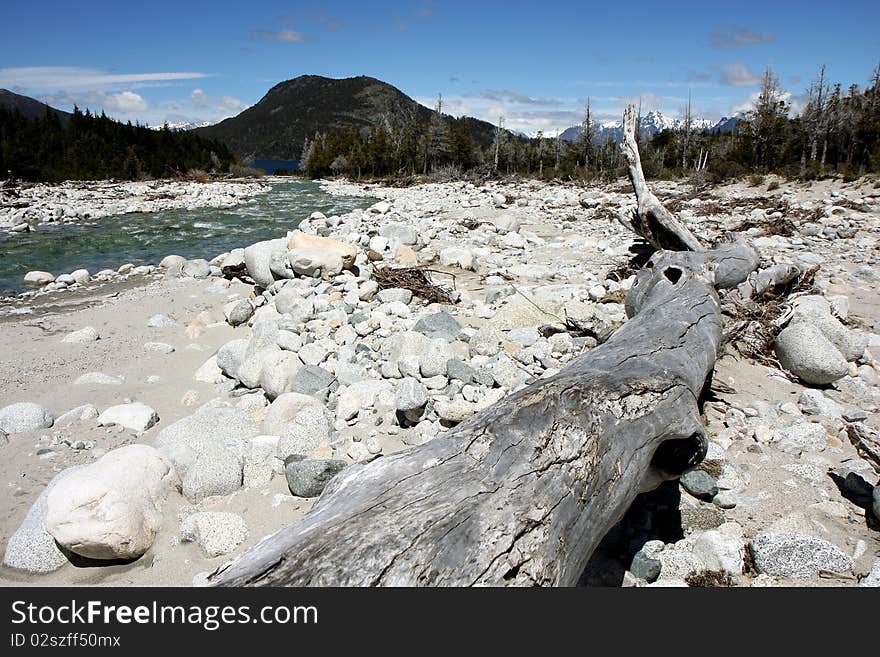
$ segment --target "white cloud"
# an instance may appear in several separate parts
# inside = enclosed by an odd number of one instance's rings
[[[171,83],[177,81],[210,77],[209,73],[195,72],[122,73],[112,73],[97,69],[78,67],[65,67],[22,67],[0,68],[0,87],[38,91],[100,89],[122,85],[135,85],[143,83]]]
[[[272,41],[292,43],[297,43],[304,40],[304,36],[300,33],[292,29],[270,30],[261,29],[255,30],[251,33],[252,38],[258,41]]]
[[[191,93],[189,98],[192,104],[198,107],[205,107],[211,104],[212,100],[202,89],[196,87]]]
[[[103,104],[105,108],[114,111],[114,110],[125,114],[129,114],[135,112],[142,112],[147,109],[148,105],[144,98],[135,92],[126,91],[116,94],[112,94],[105,97]]]
[[[743,64],[739,62],[725,64],[722,68],[720,78],[721,83],[725,85],[740,87],[757,85],[760,81],[760,75],[753,72]]]

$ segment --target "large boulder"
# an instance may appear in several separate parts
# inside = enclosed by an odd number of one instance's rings
[[[775,345],[775,352],[783,367],[808,384],[822,385],[831,383],[845,376],[849,371],[848,363],[838,349],[825,336],[820,329],[808,322],[801,321],[789,325],[778,334]]]
[[[231,378],[238,379],[241,365],[248,347],[249,341],[246,339],[236,339],[228,342],[221,346],[216,355],[216,364],[222,373]]]
[[[834,345],[847,361],[854,361],[859,359],[863,354],[868,342],[865,336],[844,326],[832,313],[831,303],[823,297],[816,295],[808,295],[795,300],[793,306],[793,313],[791,324],[803,322],[814,325],[821,332],[830,343]]]
[[[317,249],[325,250],[339,255],[343,262],[343,267],[348,270],[354,265],[357,253],[356,249],[353,245],[337,240],[331,238],[312,235],[308,235],[300,231],[294,231],[291,235],[288,242],[288,251],[302,248]]]
[[[330,423],[322,406],[307,406],[298,412],[293,421],[286,426],[277,445],[276,454],[278,458],[285,459],[294,456],[306,457],[319,448],[328,447],[330,440]]]
[[[29,402],[20,402],[12,404],[0,409],[0,430],[8,434],[14,434],[48,428],[54,424],[54,414],[42,405]]]
[[[156,437],[154,444],[172,463],[181,477],[185,478],[189,469],[201,454],[212,448],[218,448],[211,452],[216,457],[232,463],[239,463],[249,444],[249,440],[260,433],[258,425],[244,410],[214,402],[208,402],[191,415],[183,418],[161,430]]]
[[[272,400],[284,393],[289,392],[292,388],[293,380],[303,363],[295,353],[284,351],[280,349],[267,354],[263,357],[262,369],[259,378],[259,383],[267,398]]]
[[[31,271],[26,273],[23,279],[23,283],[26,285],[38,287],[47,285],[55,280],[55,276],[49,272],[41,271]]]
[[[274,253],[282,252],[287,253],[287,238],[276,239],[258,242],[244,249],[244,257],[247,273],[260,287],[268,288],[275,280],[270,267],[271,260]]]
[[[182,267],[181,272],[183,276],[197,278],[207,278],[210,274],[210,265],[206,259],[194,259],[192,260],[188,260]]]
[[[307,407],[313,406],[322,407],[321,402],[313,396],[292,392],[287,392],[276,397],[269,406],[263,419],[262,434],[280,436],[294,420],[298,413]]]
[[[757,536],[749,545],[756,569],[760,573],[781,577],[806,578],[815,576],[821,571],[841,573],[849,572],[853,566],[853,560],[839,548],[825,540],[810,536],[790,533],[779,533],[769,532]]]
[[[288,259],[291,267],[297,275],[309,277],[319,275],[324,277],[335,276],[343,270],[343,259],[337,252],[320,248],[308,248],[304,247],[294,249],[288,252]]]
[[[59,481],[48,494],[45,524],[47,530],[61,546],[76,554],[93,559],[132,559],[140,556],[149,549],[162,524],[162,506],[168,493],[179,487],[179,479],[170,462],[151,446],[137,444],[123,447],[109,452],[93,463],[78,469]]]

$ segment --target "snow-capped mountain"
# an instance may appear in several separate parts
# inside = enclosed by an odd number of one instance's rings
[[[168,127],[171,131],[186,131],[209,126],[214,124],[211,121],[197,123],[191,122],[174,122],[176,123],[169,122],[167,123]],[[152,125],[148,127],[154,130],[159,130],[163,129],[165,124],[159,125]]]
[[[668,117],[657,111],[651,111],[641,117],[639,133],[643,139],[647,139],[664,130],[674,130],[683,128],[685,123],[683,119]],[[594,125],[595,133],[594,141],[601,143],[608,141],[620,142],[623,135],[622,121],[618,120]],[[730,121],[732,119],[723,119],[717,124],[708,119],[691,118],[691,130],[715,130],[718,125],[725,120]],[[560,135],[561,139],[572,142],[579,139],[582,130],[581,126],[574,126],[567,129]],[[733,130],[731,126],[727,131]],[[736,119],[733,119],[735,125]]]

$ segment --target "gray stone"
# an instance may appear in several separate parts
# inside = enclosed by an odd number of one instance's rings
[[[880,522],[880,485],[875,485],[872,495],[872,511],[876,519]]]
[[[216,355],[216,363],[222,373],[231,378],[238,379],[240,370],[249,342],[247,339],[237,339],[228,342],[221,346]]]
[[[248,537],[248,530],[244,519],[236,513],[224,512],[196,512],[183,519],[180,525],[180,536],[183,541],[195,542],[200,546],[207,557],[211,558],[230,553]]]
[[[213,402],[208,402],[191,415],[183,418],[161,430],[156,437],[154,445],[170,459],[182,478],[201,454],[212,447],[215,456],[231,463],[238,463],[240,469],[240,459],[245,452],[250,439],[259,434],[259,428],[254,420],[243,410]],[[217,456],[217,449],[222,453]]]
[[[431,341],[427,348],[423,350],[419,357],[419,366],[422,377],[427,378],[443,375],[447,373],[447,362],[457,355],[446,340],[438,338]]]
[[[182,493],[192,502],[198,502],[210,496],[227,495],[239,490],[242,486],[243,480],[243,447],[237,453],[221,445],[211,444],[200,451],[193,462],[187,467],[183,480]]]
[[[54,416],[51,411],[39,404],[28,402],[19,402],[7,406],[0,409],[0,429],[7,434],[14,434],[48,428],[54,424]]]
[[[399,302],[405,304],[409,304],[412,299],[413,294],[410,290],[401,288],[386,288],[378,292],[377,296],[380,302],[385,303]]]
[[[182,275],[184,276],[196,278],[205,278],[209,276],[211,271],[209,262],[203,259],[194,259],[192,260],[188,260],[181,270]]]
[[[780,439],[776,445],[781,451],[788,453],[799,454],[805,451],[823,451],[827,445],[827,431],[820,423],[806,422],[779,430]]]
[[[844,326],[839,320],[832,315],[830,302],[823,297],[814,295],[798,297],[794,303],[794,314],[791,321],[792,325],[802,322],[810,324],[817,328],[839,351],[847,361],[854,361],[861,357],[867,344],[865,336]]]
[[[703,470],[692,470],[683,474],[680,478],[680,482],[683,488],[693,496],[706,501],[711,501],[718,492],[717,482],[713,477]]]
[[[259,378],[259,383],[267,398],[271,400],[292,389],[293,379],[303,364],[297,354],[287,351],[268,352],[262,359],[262,367]]]
[[[288,259],[291,267],[295,273],[301,276],[312,276],[316,275],[331,276],[338,274],[342,271],[344,265],[342,257],[337,253],[328,249],[304,247],[294,249],[288,252]]]
[[[322,407],[321,402],[313,396],[293,392],[289,392],[280,395],[270,404],[263,419],[261,430],[264,434],[280,436],[289,424],[293,422],[296,416],[304,409],[311,406]]]
[[[276,239],[258,242],[245,248],[244,253],[245,264],[248,275],[258,285],[266,290],[275,280],[270,267],[271,260],[274,253],[287,253],[287,238]]]
[[[137,432],[144,432],[159,421],[158,413],[152,408],[140,402],[134,402],[110,407],[98,416],[97,421],[98,426],[118,425]]]
[[[841,353],[825,336],[818,328],[806,321],[790,325],[780,332],[775,343],[775,350],[782,366],[807,383],[821,385],[831,383],[846,375],[849,371],[848,363]]]
[[[447,367],[446,374],[449,379],[456,379],[465,383],[471,383],[474,379],[474,368],[457,358],[452,358],[447,361]]]
[[[319,399],[326,399],[329,393],[331,387],[335,381],[334,375],[319,366],[305,364],[299,369],[291,380],[290,391],[313,396]]]
[[[143,344],[143,350],[158,353],[169,354],[174,352],[175,348],[171,345],[167,343],[159,342],[147,342]]]
[[[60,480],[84,466],[74,466],[63,471],[54,477],[32,505],[22,523],[9,539],[6,546],[3,562],[8,567],[33,573],[45,573],[54,571],[66,564],[68,560],[52,536],[44,527],[47,505],[46,500],[50,491]]]
[[[285,467],[285,472],[288,484],[294,496],[307,498],[320,496],[326,486],[333,477],[349,465],[345,460],[337,459],[313,459],[309,460],[290,460]]]
[[[72,423],[97,418],[99,414],[96,408],[93,404],[85,404],[76,407],[57,417],[53,426],[65,426]]]
[[[378,231],[380,236],[388,238],[391,241],[404,245],[416,245],[418,242],[418,233],[415,227],[411,225],[402,223],[390,222],[380,226]]]
[[[398,410],[405,411],[413,411],[424,407],[428,400],[427,390],[423,384],[415,378],[407,377],[398,382],[395,389],[395,403]]]
[[[226,321],[232,326],[238,326],[246,323],[254,314],[254,308],[248,300],[245,299],[235,302],[226,314]]]
[[[285,459],[294,456],[306,457],[316,450],[328,446],[330,439],[330,423],[322,406],[307,406],[297,413],[293,421],[286,426],[281,436],[276,449],[277,458]]]
[[[815,537],[791,533],[781,533],[769,532],[758,535],[749,545],[756,569],[760,573],[780,577],[807,578],[815,576],[821,571],[844,573],[851,571],[853,564],[852,559],[840,549],[827,541]]]
[[[661,572],[661,561],[642,548],[634,556],[629,569],[633,575],[648,582],[653,582],[657,580]]]
[[[198,369],[194,375],[194,380],[201,382],[213,384],[219,383],[224,380],[223,370],[217,365],[217,355],[213,355]]]
[[[841,418],[843,411],[843,407],[827,397],[819,390],[811,389],[807,389],[801,392],[798,402],[801,410],[804,414],[822,416],[830,418]]]
[[[414,325],[414,330],[427,336],[433,339],[440,338],[448,342],[452,342],[458,337],[462,330],[460,323],[456,319],[446,312],[439,312],[422,318]]]

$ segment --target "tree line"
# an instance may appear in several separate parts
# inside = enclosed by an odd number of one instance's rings
[[[805,107],[796,115],[771,68],[765,70],[753,107],[736,119],[734,128],[723,131],[694,129],[689,104],[681,128],[638,138],[646,176],[666,178],[694,174],[716,181],[753,174],[777,173],[806,179],[833,174],[853,177],[880,171],[880,65],[865,87],[829,84],[822,68],[806,92]],[[406,176],[436,173],[452,176],[473,173],[565,179],[616,179],[626,173],[616,142],[596,140],[598,130],[587,103],[579,138],[572,142],[540,134],[531,139],[503,129],[501,120],[490,140],[475,140],[461,120],[437,112],[427,125],[381,126],[362,131],[349,127],[316,134],[303,145],[301,167],[307,176],[346,175],[352,177]]]
[[[227,171],[234,162],[234,157],[227,147],[215,141],[207,140],[187,131],[172,131],[166,126],[159,130],[113,120],[104,114],[94,115],[77,107],[69,116],[48,109],[41,118],[29,119],[16,110],[0,108],[0,178],[12,177],[32,181],[58,182],[68,180],[116,179],[125,180],[177,177],[195,171]]]

